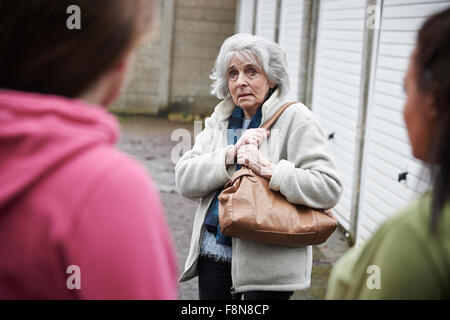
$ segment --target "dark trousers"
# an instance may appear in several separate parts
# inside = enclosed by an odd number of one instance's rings
[[[231,269],[231,263],[219,262],[204,256],[199,256],[198,269],[199,274],[198,278],[199,292],[199,299],[202,300],[265,300],[289,300],[293,293],[292,291],[252,291],[241,293],[232,294],[231,290],[232,286]]]

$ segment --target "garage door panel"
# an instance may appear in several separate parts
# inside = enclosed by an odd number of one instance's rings
[[[404,44],[415,45],[416,40],[417,36],[417,32],[415,31],[402,31],[404,32],[396,31],[386,31],[381,34],[380,39],[380,43],[399,44]]]
[[[374,96],[374,101],[378,106],[378,104],[385,107],[386,108],[397,111],[397,112],[401,113],[405,104],[405,100],[394,96],[392,95],[388,95],[377,92],[376,92]],[[383,83],[387,85],[393,82],[383,81]],[[398,83],[394,83],[392,84],[396,84]]]
[[[363,31],[363,30],[365,26],[361,24],[359,19],[355,20],[335,20],[325,21],[322,27],[326,30],[338,30]]]
[[[316,73],[320,76],[326,77],[326,78],[341,82],[341,83],[352,86],[358,86],[360,83],[360,79],[361,79],[360,75],[354,75],[346,73],[347,72],[331,70],[327,68],[319,67]]]
[[[258,35],[268,39],[275,42],[276,19],[277,7],[277,1],[269,0],[258,0],[257,10],[256,17],[256,35]]]
[[[356,136],[361,92],[360,88],[362,65],[362,56],[365,27],[365,2],[356,0],[337,1],[331,0],[321,1],[318,25],[318,35],[314,77],[312,108],[321,122],[329,133],[334,133],[334,139],[330,140],[329,145],[330,152],[336,160],[336,164],[344,179],[343,199],[335,209],[338,220],[344,227],[350,225],[354,186],[354,170],[356,163],[355,155],[357,138]]]
[[[416,176],[419,180],[422,176],[423,172],[423,165],[417,161],[409,157],[405,158],[404,156],[394,153],[390,150],[378,144],[372,144],[370,150],[367,152],[370,154],[376,154],[381,160],[391,164],[391,165],[396,166],[399,171],[406,169],[412,174]],[[405,167],[399,167],[401,163]]]
[[[300,87],[304,81],[305,66],[300,63],[304,58],[303,56],[306,49],[302,47],[303,40],[305,36],[303,33],[304,4],[304,0],[281,0],[280,20],[279,43],[286,53],[288,68],[288,72],[291,82],[289,94],[292,99],[303,100],[305,94]]]
[[[320,67],[325,68],[327,68],[331,70],[340,71],[347,71],[348,74],[360,76],[361,72],[361,66],[357,64],[338,60],[330,58],[328,58],[323,60],[321,65],[320,66]]]
[[[430,3],[406,3],[403,5],[390,5],[389,2],[385,3],[383,11],[383,18],[395,18],[418,17],[426,17],[431,15],[438,11],[443,10],[448,7],[448,3],[444,1],[438,2],[434,2],[430,1]]]
[[[327,1],[323,6],[325,10],[341,10],[348,9],[363,8],[366,4],[362,1],[356,2],[353,0],[335,0],[333,1]]]
[[[401,99],[403,102],[406,97],[403,85],[391,83],[387,83],[382,81],[379,81],[375,89],[377,93],[389,96],[400,99]]]
[[[327,76],[323,75],[322,75],[318,81],[318,85],[322,85],[326,88],[333,90],[333,89],[337,92],[348,95],[352,98],[359,98],[359,89],[341,82],[339,82]]]
[[[407,70],[409,63],[407,59],[397,57],[387,56],[379,56],[378,61],[378,65],[380,68],[393,70],[402,72],[404,74]]]
[[[403,111],[406,98],[402,88],[411,53],[414,48],[418,30],[429,15],[450,6],[450,1],[383,0],[381,27],[374,52],[374,58],[375,66],[370,85],[369,101],[363,163],[361,196],[360,200],[357,237],[357,242],[363,241],[371,236],[383,222],[426,190],[428,186],[427,170],[422,163],[413,157],[411,147],[403,118]],[[398,175],[403,172],[408,172],[406,180],[399,182]]]
[[[342,40],[352,42],[359,42],[363,40],[364,32],[362,31],[345,31],[327,30],[323,30],[321,35],[323,39],[330,40]]]
[[[345,9],[341,10],[332,8],[326,8],[326,3],[325,5],[325,10],[323,11],[323,15],[325,19],[324,23],[330,21],[347,21],[364,19],[365,17],[365,12],[361,7],[359,8]]]
[[[361,53],[362,49],[358,43],[347,41],[328,40],[324,40],[322,44],[324,48],[334,50],[342,50],[344,47],[346,51],[348,51],[356,53]]]
[[[381,26],[381,30],[384,31],[415,31],[417,32],[420,28],[423,22],[423,18],[416,18],[400,19],[386,18],[388,19],[383,19]]]
[[[392,70],[384,68],[379,68],[378,72],[377,73],[377,80],[384,80],[390,82],[390,83],[399,84],[403,83],[405,75],[405,72],[400,71],[396,70]]]
[[[254,11],[255,0],[240,0],[239,22],[239,28],[238,32],[241,33],[250,33],[250,35],[253,31]]]
[[[324,99],[326,102],[334,105],[344,112],[353,119],[357,118],[358,99],[349,96],[323,87],[321,90],[321,95],[320,99]]]

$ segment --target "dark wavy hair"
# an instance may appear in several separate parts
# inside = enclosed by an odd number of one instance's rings
[[[429,157],[428,162],[431,166],[433,190],[430,227],[433,233],[437,233],[438,220],[446,204],[450,198],[450,149],[449,145],[450,137],[450,7],[445,10],[434,15],[427,19],[427,20],[419,31],[417,49],[415,59],[417,74],[418,87],[423,93],[431,94],[434,99],[434,106],[438,111],[437,122],[433,130],[433,140]]]
[[[92,85],[131,47],[138,37],[150,31],[153,15],[152,0],[0,0],[0,88],[65,96],[71,98],[76,98]],[[68,30],[66,21],[70,16],[66,11],[70,5],[77,5],[81,11],[81,30]]]

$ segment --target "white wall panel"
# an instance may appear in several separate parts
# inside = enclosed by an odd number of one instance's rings
[[[239,15],[239,26],[238,33],[250,33],[250,35],[253,31],[254,11],[254,5],[256,0],[240,0]]]
[[[407,69],[410,55],[415,45],[417,33],[425,19],[431,14],[446,8],[450,5],[450,1],[396,0],[383,0],[381,27],[379,33],[378,44],[375,51],[375,70],[371,82],[364,155],[362,182],[357,235],[357,243],[367,240],[378,228],[387,219],[413,199],[418,197],[426,188],[426,176],[421,162],[413,158],[403,116],[403,111],[405,100],[405,94],[403,90],[403,82]],[[403,172],[409,172],[406,181],[398,182],[398,175]]]
[[[365,1],[357,0],[322,0],[319,11],[318,34],[312,104],[312,110],[316,115],[324,128],[327,135],[332,133],[336,136],[330,142],[329,146],[344,182],[344,193],[334,212],[339,222],[345,229],[350,230],[352,200],[354,189],[354,172],[356,164],[355,153],[357,146],[357,130],[359,113],[361,76],[363,53],[363,45],[365,22]]]
[[[304,36],[303,32],[304,10],[304,0],[282,0],[281,4],[280,21],[280,26],[279,45],[285,50],[288,64],[288,72],[290,79],[290,89],[289,94],[292,100],[301,100],[300,94],[300,82],[304,77],[304,68],[301,64],[302,58],[302,40]]]
[[[276,22],[277,6],[277,0],[258,0],[257,8],[256,21],[256,34],[270,40],[275,41]]]

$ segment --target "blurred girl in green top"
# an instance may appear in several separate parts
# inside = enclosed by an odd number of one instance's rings
[[[450,299],[450,105],[450,8],[429,18],[419,32],[417,45],[411,57],[405,83],[407,98],[404,115],[414,156],[430,165],[433,179],[433,191],[420,198],[384,224],[364,246],[350,249],[337,263],[331,273],[327,295],[327,299]]]

